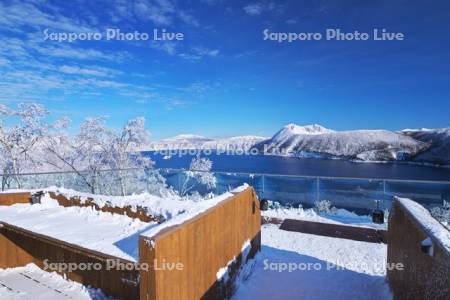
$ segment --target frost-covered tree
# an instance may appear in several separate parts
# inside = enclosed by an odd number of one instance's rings
[[[11,108],[4,105],[0,105],[0,148],[1,154],[0,163],[3,175],[2,189],[6,187],[4,186],[6,178],[12,178],[16,182],[18,189],[22,186],[19,174],[28,171],[32,171],[33,166],[40,163],[34,160],[32,154],[38,144],[45,136],[48,128],[44,121],[47,112],[44,107],[38,104],[31,103],[22,103],[17,106],[17,109]]]
[[[124,196],[128,193],[127,182],[129,172],[125,171],[128,169],[133,168],[141,168],[148,169],[153,168],[153,161],[148,157],[143,156],[137,149],[142,146],[148,143],[150,138],[150,133],[145,128],[145,119],[142,117],[129,120],[120,132],[111,132],[111,139],[107,155],[107,160],[110,168],[117,170],[117,176],[121,188],[121,192]]]
[[[164,178],[153,169],[153,163],[151,159],[142,155],[138,150],[149,141],[150,134],[145,128],[145,118],[130,119],[120,130],[114,130],[108,127],[104,117],[90,118],[81,123],[78,133],[73,135],[68,133],[70,119],[62,118],[51,124],[44,121],[47,112],[43,106],[36,104],[20,104],[15,109],[0,104],[0,170],[2,182],[2,189],[10,188],[15,181],[17,187],[27,186],[34,187],[41,185],[55,185],[61,182],[66,186],[95,193],[119,194],[126,195],[129,190],[137,191],[150,190],[160,192],[167,188]],[[59,172],[71,172],[67,173],[28,176],[22,183],[20,173],[25,173]]]
[[[108,155],[113,135],[111,130],[105,125],[104,118],[99,117],[97,118],[87,118],[80,126],[79,133],[73,137],[68,135],[64,129],[67,128],[68,122],[67,118],[57,129],[61,129],[47,138],[46,149],[50,155],[45,158],[46,163],[62,171],[74,171],[93,194],[98,189],[100,172],[108,168]]]
[[[117,189],[121,195],[127,195],[130,182],[138,183],[142,181],[145,173],[133,172],[129,169],[153,169],[153,163],[150,158],[144,156],[136,150],[149,141],[150,134],[145,128],[145,118],[130,119],[120,131],[116,131],[106,126],[104,118],[89,118],[81,124],[79,133],[72,137],[66,132],[68,121],[61,120],[55,128],[54,133],[46,140],[47,151],[52,154],[46,158],[46,163],[60,170],[74,171],[92,193],[98,192],[115,194]],[[142,175],[137,179],[138,173]]]
[[[181,196],[185,196],[189,193],[196,187],[200,184],[208,189],[212,189],[216,187],[217,183],[217,179],[211,171],[213,165],[212,161],[207,158],[196,157],[192,159],[189,168],[185,173],[185,177],[181,186],[180,191]]]

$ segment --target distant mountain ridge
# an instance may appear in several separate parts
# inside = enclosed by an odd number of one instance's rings
[[[436,129],[411,129],[403,130],[402,133],[415,139],[423,142],[429,145],[427,151],[418,154],[414,159],[418,162],[424,162],[438,164],[442,164],[446,165],[450,164],[450,127],[446,128]]]
[[[345,159],[364,161],[405,161],[443,165],[450,165],[450,128],[434,129],[407,129],[396,132],[385,130],[363,130],[335,131],[316,124],[302,126],[291,123],[282,128],[270,138],[249,135],[215,139],[197,135],[185,134],[154,142],[146,150],[181,149],[222,149],[226,148],[238,150],[255,151],[261,154],[315,158],[322,158]]]
[[[316,125],[299,126],[294,124],[288,124],[271,138],[254,146],[262,153],[269,154],[273,153],[283,155],[306,157],[341,158],[354,159],[368,161],[405,160],[409,159],[427,148],[427,144],[402,134],[384,130],[364,130],[342,131],[335,131]]]
[[[250,135],[221,138],[208,138],[200,135],[184,134],[173,137],[150,143],[152,144],[146,146],[146,150],[189,149],[221,149],[228,148],[238,150],[247,150],[251,148],[256,144],[267,139],[267,137],[256,136]]]

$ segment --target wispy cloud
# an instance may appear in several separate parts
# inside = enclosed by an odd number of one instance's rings
[[[55,32],[100,32],[99,18],[87,7],[83,7],[83,14],[72,15],[68,13],[67,8],[59,8],[40,0],[12,0],[0,3],[0,102],[41,101],[63,101],[67,99],[89,99],[93,101],[107,95],[131,100],[137,103],[154,102],[167,109],[183,108],[195,103],[197,99],[211,90],[208,84],[200,82],[187,83],[183,86],[164,86],[153,84],[154,78],[143,77],[128,70],[125,62],[137,60],[130,54],[129,49],[117,51],[112,47],[103,47],[107,41],[91,42],[58,42],[44,39],[43,30],[48,28]],[[105,5],[105,12],[111,11],[116,21],[135,22],[148,21],[156,25],[170,25],[179,24],[197,27],[200,23],[189,10],[179,8],[182,2],[170,0],[144,0],[128,1],[116,0],[113,5]],[[192,61],[197,61],[204,58],[215,58],[220,56],[220,50],[203,46],[195,46],[189,43],[157,42],[150,44],[153,48],[180,59]]]
[[[296,24],[298,22],[297,19],[292,18],[287,20],[286,19],[285,23],[291,25]]]
[[[55,57],[72,59],[83,60],[97,60],[118,61],[122,61],[127,58],[131,57],[129,53],[123,52],[106,53],[106,52],[93,49],[77,47],[73,45],[69,46],[64,44],[54,44],[48,43],[46,44],[34,45],[34,49],[42,54]]]
[[[283,9],[283,5],[275,3],[276,2],[253,2],[243,7],[243,9],[248,15],[253,16],[257,16],[262,14],[266,12],[271,12],[280,13]]]
[[[254,15],[259,15],[263,12],[265,8],[263,4],[261,3],[252,3],[244,7],[244,11],[249,15],[256,16]]]
[[[139,0],[133,1],[119,0],[115,0],[112,5],[112,9],[109,13],[113,20],[117,22],[125,19],[126,20],[133,22],[137,20],[142,21],[149,21],[158,26],[167,26],[171,25],[177,21],[194,26],[199,26],[199,22],[190,12],[183,9],[174,1],[166,0]]]
[[[49,4],[45,4],[46,11],[38,7],[39,1],[26,1],[28,0],[20,1],[14,0],[7,3],[0,3],[0,24],[3,30],[18,31],[24,27],[30,27],[35,29],[44,28],[51,28],[63,31],[78,32],[93,31],[96,30],[85,23],[85,22],[71,18],[66,17],[59,13],[58,10]]]
[[[155,42],[151,44],[151,48],[157,49],[163,51],[169,55],[179,57],[186,60],[192,61],[196,61],[200,60],[204,58],[217,58],[220,54],[220,49],[211,48],[200,46],[196,46],[189,48],[184,47],[182,48],[179,43],[168,41],[165,42]]]
[[[76,66],[75,66],[64,65],[59,67],[59,71],[66,74],[85,75],[100,77],[110,77],[121,73],[120,71],[102,67],[87,67],[87,68]]]

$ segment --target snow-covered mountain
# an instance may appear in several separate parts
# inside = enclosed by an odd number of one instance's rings
[[[256,150],[264,154],[318,158],[332,158],[351,159],[365,161],[393,161],[397,160],[450,165],[450,128],[438,129],[409,129],[398,132],[394,132],[386,130],[367,130],[335,131],[316,124],[312,125],[301,126],[294,124],[287,124],[271,138],[250,135],[225,138],[208,138],[203,136],[188,134],[184,134],[154,142],[147,146],[143,150],[208,149],[219,150]]]
[[[417,155],[414,160],[418,162],[425,162],[439,164],[450,164],[450,127],[446,128],[436,129],[406,129],[402,131],[402,134],[409,136],[415,139],[423,142],[429,144],[429,148],[424,152]]]
[[[288,124],[274,135],[272,138],[257,144],[255,148],[262,152],[267,154],[301,156],[305,157],[331,157],[355,159],[369,161],[404,160],[410,158],[429,147],[426,143],[414,139],[406,135],[385,130],[365,130],[343,131],[335,131],[316,125],[299,126],[294,124]]]
[[[197,135],[187,134],[184,134],[169,138],[154,142],[144,148],[147,150],[163,150],[172,149],[170,150],[179,149],[222,149],[245,150],[249,149],[259,142],[267,139],[267,137],[255,136],[251,135],[230,137],[226,138],[209,138]]]

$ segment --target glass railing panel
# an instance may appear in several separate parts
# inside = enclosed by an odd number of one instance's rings
[[[268,175],[264,175],[263,188],[263,192],[260,196],[269,200],[276,201],[283,205],[297,206],[300,204],[306,207],[312,207],[317,199],[316,182],[315,178],[292,176]]]
[[[242,185],[246,183],[253,187],[260,196],[263,190],[262,175],[251,174],[231,173],[216,173],[215,175],[217,179],[217,184],[216,193],[219,194],[229,191]]]
[[[386,180],[386,193],[390,196],[396,196],[408,198],[413,199],[413,200],[425,205],[442,205],[444,201],[450,202],[450,183],[436,182],[421,182],[417,181],[413,182],[403,181],[394,181]]]
[[[320,193],[320,200],[329,200],[334,207],[343,208],[353,211],[363,211],[367,212],[378,208],[383,210],[389,208],[392,200],[392,197],[387,196],[384,192],[384,187],[383,180],[359,179],[321,178],[318,185]]]

